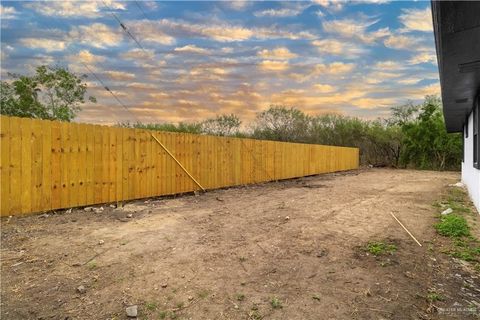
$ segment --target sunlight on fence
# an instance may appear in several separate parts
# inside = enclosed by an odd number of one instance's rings
[[[44,211],[49,210],[188,192],[201,189],[194,180],[205,189],[209,189],[283,179],[359,168],[359,150],[354,148],[292,143],[154,131],[1,116],[1,158],[1,216]]]

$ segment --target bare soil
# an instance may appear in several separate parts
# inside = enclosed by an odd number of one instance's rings
[[[1,319],[126,319],[126,306],[137,305],[140,319],[458,319],[478,318],[480,311],[480,278],[470,266],[441,252],[448,240],[436,234],[433,225],[438,219],[438,209],[432,206],[451,183],[459,181],[459,173],[381,169],[364,170],[315,176],[279,182],[211,191],[204,194],[142,200],[117,209],[106,206],[102,213],[87,212],[80,208],[68,212],[2,219],[1,250]],[[364,249],[371,240],[396,244],[395,253],[375,257]],[[419,247],[391,216],[390,212],[394,213],[424,246]],[[441,300],[432,302],[427,299],[429,292],[441,294]],[[474,222],[474,233],[479,234],[479,225]],[[83,286],[86,292],[78,292],[78,286]]]

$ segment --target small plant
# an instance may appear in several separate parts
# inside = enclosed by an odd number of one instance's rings
[[[153,311],[157,309],[157,304],[154,302],[148,302],[145,304],[145,308],[148,310]]]
[[[369,242],[367,245],[366,250],[370,253],[375,256],[377,256],[385,254],[393,254],[397,249],[396,245],[392,244],[387,244],[383,242]]]
[[[184,307],[184,302],[177,302],[176,304],[176,308],[179,309],[180,309]]]
[[[95,260],[91,260],[93,261],[90,261],[87,265],[90,270],[93,270],[97,268],[97,264]]]
[[[435,225],[435,228],[440,235],[451,237],[456,237],[469,236],[470,234],[468,225],[466,220],[461,216],[454,214],[450,214],[448,215],[442,216],[440,222]]]
[[[431,302],[440,301],[444,300],[443,299],[443,297],[439,294],[434,291],[432,291],[427,294],[427,300]]]
[[[312,296],[312,299],[319,301],[320,301],[320,296],[316,294]]]
[[[166,319],[166,318],[168,315],[168,311],[161,311],[158,313],[159,319]]]
[[[199,292],[198,293],[198,297],[202,299],[205,299],[207,296],[208,298],[209,292],[208,290],[203,290]]]
[[[258,308],[255,304],[251,309],[248,315],[248,319],[251,320],[259,320],[263,319],[263,316],[259,313]]]
[[[280,300],[276,297],[272,297],[270,301],[270,305],[271,305],[273,309],[278,309],[283,307],[283,306]]]
[[[239,258],[240,263],[241,262],[245,262],[247,259],[247,258],[242,256],[240,257]]]
[[[236,300],[239,301],[244,301],[245,299],[245,295],[241,293],[237,293],[239,294],[236,294]]]

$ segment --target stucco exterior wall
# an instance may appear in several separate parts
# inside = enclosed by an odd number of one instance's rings
[[[478,211],[480,212],[480,170],[473,167],[473,111],[468,118],[468,138],[464,133],[464,160],[462,163],[462,181],[466,186],[473,201]]]

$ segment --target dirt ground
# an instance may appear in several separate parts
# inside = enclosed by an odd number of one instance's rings
[[[459,173],[380,169],[367,169],[207,192],[203,194],[136,201],[117,209],[107,206],[101,214],[76,208],[71,212],[2,219],[1,250],[1,319],[125,319],[127,306],[138,305],[139,319],[459,319],[478,318],[480,313],[480,276],[467,265],[443,253],[442,248],[447,240],[437,235],[433,227],[439,210],[432,205],[451,183],[459,181]],[[375,257],[363,249],[369,241],[385,241],[397,245],[397,251],[391,255]],[[394,212],[424,246],[420,248],[391,216]],[[434,291],[442,295],[442,301],[428,302],[426,296]],[[479,227],[476,223],[474,232],[478,235]]]

